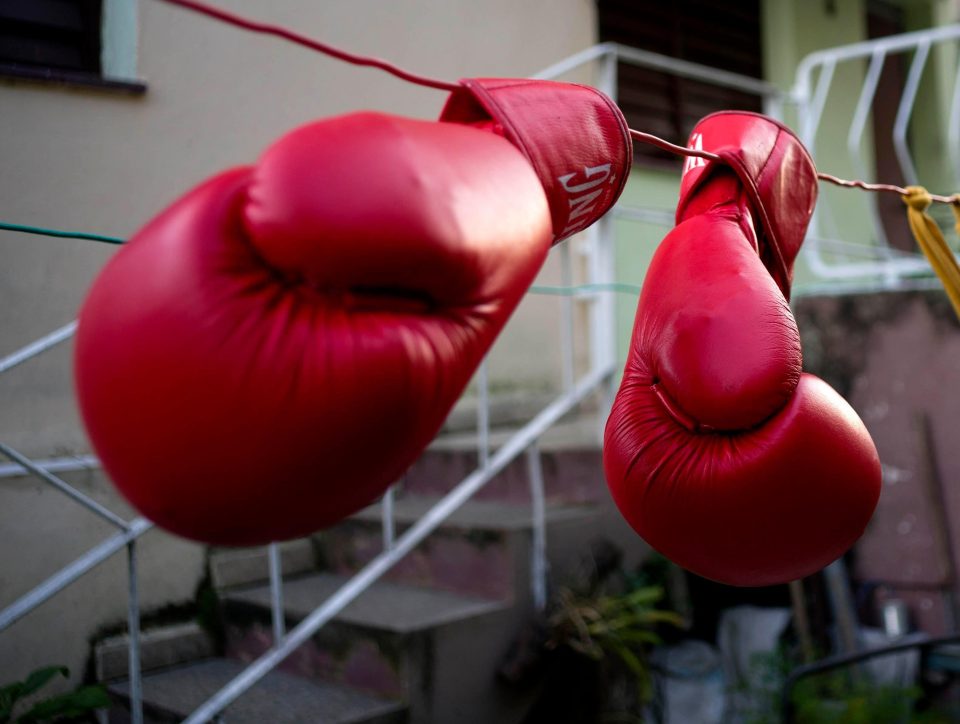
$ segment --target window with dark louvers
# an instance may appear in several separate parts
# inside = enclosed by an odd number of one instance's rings
[[[613,42],[756,78],[762,78],[760,0],[669,0],[597,0],[600,40]],[[623,62],[618,64],[618,102],[632,128],[654,134],[682,146],[698,119],[719,109],[762,111],[762,99],[757,95]],[[678,165],[682,162],[678,157],[650,146],[636,144],[635,162],[650,165]]]
[[[102,0],[0,0],[0,67],[29,70],[42,69],[100,75],[101,71],[101,24]]]

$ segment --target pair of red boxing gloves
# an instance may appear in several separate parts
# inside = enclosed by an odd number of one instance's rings
[[[610,100],[592,88],[541,81],[470,80],[451,96],[438,123],[364,112],[312,123],[282,137],[252,166],[229,170],[196,187],[146,225],[104,268],[82,308],[76,348],[76,382],[82,414],[96,451],[119,489],[143,514],[174,533],[213,544],[250,545],[308,535],[373,502],[414,461],[436,432],[537,273],[551,245],[586,227],[613,206],[624,185],[633,155],[624,117]],[[762,115],[730,112],[709,116],[696,127],[697,145],[721,158],[687,165],[682,182],[676,227],[663,241],[646,275],[623,379],[606,428],[603,463],[613,497],[629,523],[656,549],[698,574],[735,585],[761,585],[811,574],[843,553],[861,535],[878,499],[881,467],[870,436],[850,406],[823,382],[801,372],[800,338],[788,304],[793,262],[815,205],[817,181],[813,162],[792,132]]]

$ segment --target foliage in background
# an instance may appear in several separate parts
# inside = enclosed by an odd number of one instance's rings
[[[685,623],[682,617],[664,605],[664,585],[658,585],[663,577],[643,578],[623,568],[624,553],[620,547],[604,539],[593,540],[564,586],[556,588],[545,611],[539,614],[523,628],[498,670],[500,681],[517,689],[538,690],[522,724],[529,724],[641,722],[648,708],[645,704],[654,693],[649,656],[654,647]]]
[[[84,686],[66,693],[45,698],[37,702],[25,712],[15,716],[14,711],[21,700],[37,692],[59,675],[65,678],[69,676],[69,670],[63,666],[52,666],[34,670],[23,680],[0,687],[0,724],[33,724],[41,722],[76,720],[100,708],[109,707],[112,702],[102,686]]]
[[[827,682],[819,682],[817,677],[810,677],[799,682],[794,689],[793,696],[797,724],[903,724],[920,721],[913,711],[913,706],[923,693],[918,686],[852,684],[843,676],[827,678]]]
[[[652,698],[652,681],[647,657],[650,648],[662,643],[657,628],[663,624],[680,627],[685,621],[675,612],[655,608],[664,596],[663,588],[656,586],[646,586],[617,595],[591,595],[577,594],[568,588],[560,589],[554,610],[547,620],[549,635],[547,649],[565,646],[582,655],[598,662],[611,658],[626,669],[635,678],[638,700],[642,705]]]
[[[921,712],[914,711],[914,706],[922,696],[922,689],[916,685],[876,684],[866,680],[854,680],[849,669],[839,669],[806,677],[797,682],[792,691],[795,724],[947,724],[953,720],[949,716],[933,710]],[[741,711],[745,724],[781,724],[781,696],[783,685],[792,668],[799,664],[782,648],[777,651],[753,655],[751,663],[751,685],[740,688],[735,692],[747,706]]]

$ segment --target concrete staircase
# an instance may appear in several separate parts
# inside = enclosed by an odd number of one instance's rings
[[[488,485],[478,498],[467,503],[417,548],[253,689],[224,711],[224,722],[445,723],[508,724],[521,721],[534,693],[509,690],[497,681],[496,670],[512,641],[533,612],[530,575],[532,526],[525,466],[521,459]],[[219,598],[223,632],[219,646],[198,644],[198,637],[207,638],[195,625],[144,633],[143,651],[145,712],[151,722],[179,721],[241,669],[273,645],[266,548],[210,551],[210,578]],[[610,505],[602,479],[596,422],[587,427],[580,423],[555,429],[541,444],[547,499],[547,554],[554,580],[560,580],[577,564],[591,539],[601,536],[639,546]],[[379,506],[373,506],[328,531],[280,546],[284,573],[283,606],[287,628],[296,625],[383,548]],[[394,512],[398,536],[413,523],[447,490],[476,467],[473,436],[453,434],[434,444],[409,473],[399,490]],[[96,650],[97,673],[120,703],[128,697],[125,642],[118,638],[100,643]],[[125,712],[117,708],[110,721],[125,721]]]

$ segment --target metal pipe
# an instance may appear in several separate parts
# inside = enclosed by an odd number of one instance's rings
[[[931,44],[927,41],[919,44],[909,71],[897,113],[893,131],[893,137],[895,153],[908,183],[914,185],[918,183],[918,174],[913,159],[906,141],[906,136],[921,79],[930,50]]]
[[[807,262],[816,275],[828,279],[848,280],[874,276],[883,276],[888,282],[886,289],[898,288],[905,276],[920,274],[929,275],[931,272],[928,261],[911,258],[888,258],[883,261],[861,262],[846,262],[842,264],[831,264],[824,260],[819,248],[818,236],[810,236],[808,245],[800,250]],[[892,277],[895,283],[890,284]],[[817,249],[816,254],[811,250]]]
[[[919,31],[811,53],[802,60],[798,67],[794,87],[790,94],[799,106],[800,137],[810,150],[814,151],[816,131],[820,124],[830,81],[837,63],[860,58],[872,57],[848,139],[848,148],[859,149],[858,128],[864,129],[871,103],[875,100],[876,84],[882,71],[879,58],[892,53],[916,50],[896,117],[893,138],[896,156],[909,182],[916,183],[917,173],[906,139],[910,119],[931,45],[960,38],[960,24],[942,28]],[[856,279],[864,277],[881,276],[884,282],[880,290],[893,290],[916,285],[913,281],[905,282],[904,277],[913,274],[930,274],[928,264],[903,258],[887,245],[876,247],[888,256],[872,263],[861,264],[826,260],[822,243],[824,214],[830,209],[821,204],[814,215],[811,227],[811,237],[802,252],[814,273],[827,279]],[[948,137],[957,139],[949,145],[952,156],[960,168],[960,71],[958,71],[955,92],[955,117],[952,109]],[[876,209],[877,199],[872,199],[872,221],[877,239],[884,240],[884,231]],[[814,71],[822,66],[815,91],[811,92]],[[858,166],[864,175],[862,159]]]
[[[71,322],[13,353],[0,359],[0,374],[30,359],[72,337],[77,327],[77,320]]]
[[[675,213],[671,210],[642,207],[627,206],[622,204],[617,204],[610,212],[614,217],[638,222],[655,224],[670,227],[674,226],[675,222]]]
[[[804,57],[798,66],[796,76],[797,80],[790,96],[798,99],[809,97],[809,79],[814,66],[825,64],[829,61],[835,62],[870,56],[878,49],[888,54],[909,50],[924,42],[936,43],[960,38],[960,24],[953,25],[901,34],[847,45],[814,52]]]
[[[560,313],[561,379],[563,391],[569,391],[572,387],[575,376],[573,313],[573,298],[571,294],[560,299]],[[570,243],[563,243],[559,251],[561,264],[561,285],[566,288],[572,287],[573,281]]]
[[[616,54],[618,45],[611,42],[604,42],[590,47],[576,53],[534,74],[530,78],[539,79],[554,79],[572,70],[606,56]]]
[[[285,627],[282,588],[282,567],[281,556],[278,543],[274,542],[268,545],[268,561],[270,588],[272,628],[274,646],[278,646],[285,633]]]
[[[153,524],[144,518],[137,518],[130,523],[128,530],[114,535],[88,551],[0,612],[0,631],[5,629],[103,561],[152,528]]]
[[[612,295],[599,295],[593,299],[590,316],[590,365],[593,370],[604,369],[616,362],[615,306],[616,301]],[[614,241],[613,236],[612,220],[609,215],[605,215],[587,230],[590,241],[590,255],[588,259],[589,279],[591,283],[605,284],[612,283],[615,279]],[[606,56],[601,69],[599,88],[616,100],[617,80],[617,56]]]
[[[884,283],[874,289],[877,291],[902,289],[904,280],[917,275],[930,275],[929,262],[921,255],[897,250],[842,241],[811,234],[808,238],[807,245],[800,250],[805,259],[817,276],[832,280],[861,280],[866,277],[882,276]],[[882,260],[858,262],[846,261],[841,264],[829,264],[823,259],[822,250],[829,250],[842,254],[863,256],[869,253],[882,254]],[[816,253],[810,250],[816,249]]]
[[[550,66],[531,76],[538,79],[552,79],[597,60],[621,62],[660,70],[681,77],[704,81],[719,86],[731,88],[774,99],[783,95],[779,88],[773,84],[759,79],[672,57],[611,42],[605,42],[591,47],[570,56]]]
[[[880,78],[885,60],[885,52],[878,50],[873,53],[863,87],[856,106],[847,139],[848,152],[860,159],[861,155],[860,150],[863,134]]]
[[[33,460],[34,464],[50,473],[69,472],[80,470],[95,470],[101,467],[99,459],[93,455],[86,454],[74,456]],[[0,463],[0,478],[25,476],[30,474],[20,464],[12,463]]]
[[[855,175],[859,178],[866,178],[870,175],[863,160],[862,143],[864,133],[885,61],[885,52],[878,49],[873,54],[855,111],[847,138],[847,150],[854,162]],[[879,194],[870,194],[869,202],[872,206],[870,218],[876,238],[885,248],[889,246],[886,234],[879,215]]]
[[[891,291],[891,286],[884,278],[871,281],[855,281],[847,283],[840,283],[836,281],[820,284],[808,284],[795,287],[790,298],[796,300],[803,297],[824,296],[843,296],[860,295]],[[913,291],[942,290],[942,285],[937,277],[926,277],[924,278],[901,278],[897,283],[895,289],[899,291]]]
[[[953,93],[951,99],[951,108],[948,125],[948,145],[952,162],[952,168],[955,175],[955,180],[960,182],[960,65],[958,65],[955,76]]]
[[[140,618],[138,575],[136,540],[130,540],[127,544],[128,572],[128,635],[129,639],[128,656],[128,671],[130,691],[131,720],[133,724],[143,724],[142,679],[141,663]]]
[[[281,645],[269,650],[198,708],[185,720],[183,724],[198,724],[208,721],[240,696],[307,640],[321,627],[346,607],[441,524],[487,482],[491,479],[593,390],[613,374],[613,367],[592,371],[578,383],[571,392],[556,399],[526,425],[515,433],[492,457],[487,467],[477,469],[429,510],[419,521],[398,538],[393,549],[385,551],[373,559],[350,580],[289,632]]]
[[[784,94],[778,87],[767,81],[664,55],[615,43],[615,59],[626,63],[661,70],[680,77],[704,81],[714,85],[735,89],[765,97],[778,97]]]
[[[911,252],[898,249],[886,249],[872,245],[866,245],[861,243],[831,238],[817,237],[817,241],[824,249],[853,256],[854,255],[876,259],[892,260],[898,262],[909,262],[911,266],[905,266],[904,269],[910,268],[915,273],[922,272],[929,269],[929,263],[920,252]]]
[[[490,456],[490,416],[489,375],[487,359],[485,358],[478,368],[478,405],[477,409],[478,459],[479,467],[484,467],[488,464]]]
[[[128,522],[64,481],[36,464],[21,454],[4,444],[0,443],[0,453],[12,460],[36,476],[55,487],[61,492],[122,530],[128,530]]]
[[[385,493],[382,498],[381,515],[383,546],[383,550],[390,550],[394,546],[396,534],[395,529],[394,502],[395,504],[395,487],[391,486]]]
[[[540,454],[536,441],[528,447],[526,452],[528,476],[531,495],[532,533],[531,558],[531,588],[534,605],[537,611],[545,610],[547,599],[547,575],[545,501],[544,484]]]
[[[816,89],[808,107],[804,106],[805,113],[801,112],[801,126],[800,130],[801,140],[813,156],[816,144],[815,131],[819,126],[832,82],[836,67],[836,60],[831,60],[823,65],[818,79]]]

